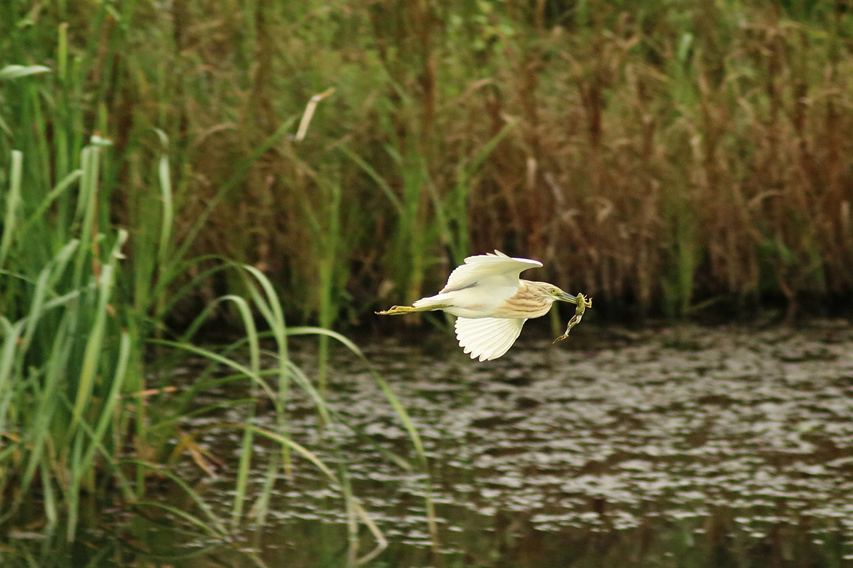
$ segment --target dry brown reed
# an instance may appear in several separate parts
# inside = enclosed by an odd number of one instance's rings
[[[341,240],[330,285],[336,313],[354,321],[388,299],[409,300],[441,284],[452,264],[465,254],[495,249],[541,259],[561,287],[594,295],[603,313],[634,315],[658,312],[688,314],[707,300],[745,308],[779,296],[793,313],[804,296],[826,299],[853,291],[853,234],[850,205],[853,190],[851,13],[834,2],[791,3],[788,9],[759,1],[686,2],[676,11],[660,0],[633,2],[410,2],[394,0],[291,3],[179,0],[172,11],[141,4],[124,24],[125,56],[113,62],[113,78],[91,77],[114,82],[104,103],[116,117],[110,137],[137,147],[154,142],[143,130],[157,125],[174,141],[176,204],[187,227],[234,171],[236,164],[315,94],[334,86],[337,92],[320,107],[305,141],[286,140],[262,156],[214,215],[197,243],[197,252],[215,251],[259,265],[280,283],[289,309],[310,320],[321,308],[316,286],[323,263],[307,243],[312,237],[311,212],[325,211],[330,180],[342,188],[336,215]],[[85,14],[65,14],[71,39],[90,33]],[[515,124],[480,161],[473,159],[510,124]],[[129,179],[128,194],[144,190],[144,180]]]

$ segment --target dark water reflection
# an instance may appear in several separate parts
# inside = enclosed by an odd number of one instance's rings
[[[437,552],[431,546],[425,515],[426,479],[391,463],[378,448],[415,462],[410,439],[370,373],[343,348],[332,350],[330,404],[372,443],[344,429],[321,433],[313,405],[296,389],[289,409],[291,436],[333,466],[339,461],[327,437],[336,437],[355,493],[389,541],[389,547],[367,566],[413,568],[427,567],[698,566],[853,566],[853,328],[827,325],[797,331],[690,328],[637,332],[580,326],[565,343],[553,347],[548,339],[522,341],[498,362],[480,363],[469,360],[447,336],[421,342],[359,341],[416,422],[428,454],[441,545]],[[307,461],[295,457],[293,480],[279,479],[274,487],[270,513],[261,529],[247,523],[244,540],[269,567],[345,566],[347,535],[342,498]],[[172,566],[254,566],[251,558],[221,543],[208,550],[199,541],[187,550],[183,534],[119,513],[117,523],[131,519],[100,557],[149,566],[157,557],[129,552],[127,547],[165,553],[163,561]],[[241,432],[214,428],[201,440],[224,464],[215,480],[204,479],[207,500],[221,499],[220,515],[227,520],[232,505]],[[252,491],[260,491],[268,459],[278,448],[259,438]],[[316,372],[315,340],[294,343],[294,358],[309,375]],[[186,432],[213,421],[245,419],[242,406],[185,424]],[[232,392],[207,392],[196,401],[205,405],[237,396]],[[51,566],[70,565],[58,558],[88,558],[92,555],[58,554],[47,548]],[[199,480],[200,470],[189,462],[181,477]],[[370,533],[362,529],[362,554],[374,546]],[[185,553],[206,550],[201,556],[174,559],[176,548]],[[178,491],[171,505],[193,507]],[[262,425],[275,430],[274,417],[262,415]],[[90,534],[80,542],[98,543],[104,534]]]
[[[374,342],[366,351],[414,418],[431,461],[441,541],[440,553],[431,551],[424,509],[424,479],[389,463],[376,450],[343,431],[339,435],[355,490],[391,543],[372,566],[600,566],[624,563],[639,566],[853,566],[853,333],[846,327],[824,327],[793,332],[695,328],[638,333],[582,330],[558,348],[545,341],[523,342],[492,364],[472,362],[448,340],[429,347],[438,354],[426,355],[421,347]],[[300,460],[293,484],[282,483],[275,496],[274,511],[264,529],[254,535],[262,557],[273,565],[302,566],[340,565],[347,544],[340,496],[326,486],[313,467]],[[409,439],[372,377],[341,349],[333,361],[331,405],[383,447],[411,458]],[[332,463],[336,457],[323,450],[314,413],[304,397],[296,397],[292,434]],[[311,348],[295,355],[306,370],[315,365]],[[210,445],[221,448],[225,444],[211,435]],[[227,473],[221,487],[234,486]]]

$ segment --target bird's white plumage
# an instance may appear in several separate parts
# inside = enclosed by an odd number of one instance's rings
[[[519,275],[523,270],[543,266],[538,261],[527,259],[509,257],[496,250],[494,254],[479,255],[466,258],[465,263],[452,271],[444,288],[436,295],[420,299],[413,303],[413,307],[420,309],[441,309],[457,317],[474,318],[490,317],[494,311],[517,293],[521,284]]]
[[[445,293],[462,289],[477,284],[485,286],[519,286],[519,274],[526,269],[544,266],[539,261],[521,258],[512,258],[496,250],[494,254],[478,255],[465,258],[464,264],[459,266],[452,271],[445,286],[440,293]]]
[[[504,355],[517,339],[526,320],[530,317],[539,317],[546,314],[556,300],[576,303],[576,297],[566,293],[549,283],[520,280],[520,273],[525,270],[543,266],[539,261],[522,258],[512,258],[496,250],[494,254],[477,255],[466,258],[463,265],[456,267],[449,276],[446,285],[438,294],[416,300],[411,307],[394,306],[389,310],[377,313],[399,315],[427,311],[440,310],[457,317],[455,328],[459,343],[472,359],[483,361],[496,359]]]
[[[477,358],[481,361],[491,360],[501,357],[515,342],[521,331],[526,319],[500,318],[470,318],[458,317],[455,324],[456,334],[460,346],[464,348],[464,353],[469,353],[472,359]]]

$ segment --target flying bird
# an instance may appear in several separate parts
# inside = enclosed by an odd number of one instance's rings
[[[572,295],[549,283],[519,279],[523,270],[544,266],[539,261],[522,258],[512,258],[496,250],[495,253],[468,257],[452,271],[444,288],[436,295],[419,299],[410,306],[394,306],[388,310],[376,313],[380,315],[401,315],[427,311],[442,310],[457,317],[455,324],[456,336],[460,345],[471,358],[483,361],[496,359],[504,355],[517,339],[526,320],[547,314],[555,300],[576,304],[578,315],[572,321],[578,323],[584,309],[591,306],[591,299],[581,295]],[[558,339],[564,339],[574,324],[570,323],[565,335]]]

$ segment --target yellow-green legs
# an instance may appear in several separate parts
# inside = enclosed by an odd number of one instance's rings
[[[443,304],[442,305],[418,308],[411,306],[392,306],[389,310],[374,312],[379,315],[402,315],[442,309],[449,306]]]
[[[564,334],[555,339],[553,343],[567,338],[572,328],[579,324],[585,312],[586,308],[592,308],[592,299],[585,297],[583,294],[579,293],[575,296],[577,297],[576,311],[574,315],[568,323],[567,328]]]
[[[413,307],[407,306],[396,306],[396,305],[387,310],[375,312],[376,314],[381,315],[399,315],[415,313],[421,311]]]

